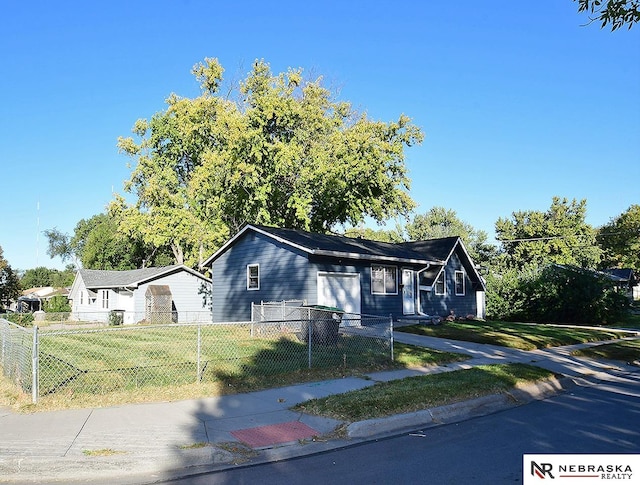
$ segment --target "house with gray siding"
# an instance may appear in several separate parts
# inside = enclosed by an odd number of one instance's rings
[[[107,322],[114,311],[122,315],[124,325],[145,321],[166,323],[175,322],[192,322],[210,312],[209,300],[211,280],[194,270],[184,265],[173,265],[164,267],[158,267],[121,271],[80,269],[76,274],[69,296],[73,319],[79,320]]]
[[[339,308],[350,313],[403,317],[445,317],[450,315],[484,317],[485,285],[460,238],[452,237],[415,242],[389,243],[256,225],[247,225],[228,241],[205,262],[212,270],[212,305],[214,322],[231,321],[248,321],[251,317],[251,304],[263,301],[303,300],[309,305],[321,305]]]

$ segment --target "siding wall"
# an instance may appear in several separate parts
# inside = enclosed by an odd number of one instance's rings
[[[289,247],[285,248],[278,242],[261,234],[248,232],[239,239],[224,253],[214,261],[212,266],[213,284],[212,298],[214,322],[231,321],[249,321],[251,317],[251,302],[258,303],[262,301],[275,301],[289,299],[302,299],[313,305],[317,297],[317,283],[315,274],[310,278],[307,254]],[[259,264],[259,290],[247,290],[247,278],[246,273],[248,264]]]
[[[319,259],[313,262],[311,269],[314,279],[318,271],[327,272],[350,273],[360,273],[361,295],[361,311],[363,314],[387,316],[391,314],[397,316],[402,315],[402,296],[399,287],[397,295],[374,295],[371,291],[371,263],[366,261],[342,260],[337,260]],[[399,279],[401,271],[401,266],[396,266],[396,274]],[[385,266],[393,266],[386,263]]]
[[[445,277],[446,295],[435,295],[435,287],[430,291],[420,291],[420,299],[421,311],[429,315],[445,317],[449,315],[450,309],[454,311],[456,316],[465,316],[469,314],[476,315],[476,293],[468,276],[467,272],[464,268],[458,255],[454,253],[450,259],[445,269],[446,275]],[[455,294],[455,271],[463,271],[465,276],[465,296],[459,296]]]
[[[92,302],[88,291],[82,279],[77,278],[75,281],[69,296],[71,303],[72,312],[77,313],[80,319],[90,321],[97,321],[106,322],[108,319],[108,312],[118,300],[118,295],[109,289],[109,309],[102,308],[102,290],[95,291],[96,299]],[[82,294],[82,304],[81,301],[81,292]]]
[[[359,273],[361,286],[361,310],[363,314],[390,315],[398,316],[402,314],[402,296],[399,290],[397,295],[372,295],[371,290],[371,266],[370,262],[354,261],[338,261],[327,258],[309,258],[307,254],[283,245],[262,235],[249,232],[232,246],[213,263],[213,321],[248,321],[251,317],[251,302],[303,299],[310,305],[317,304],[317,272]],[[247,290],[246,268],[248,264],[260,264],[260,290]],[[402,269],[399,265],[397,271],[398,278]]]

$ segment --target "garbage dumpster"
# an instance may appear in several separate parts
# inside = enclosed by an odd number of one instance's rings
[[[302,341],[308,343],[310,335],[313,344],[334,345],[338,343],[338,331],[344,311],[338,308],[319,305],[311,305],[309,306],[303,306],[301,312],[308,320],[302,322],[301,337]],[[311,331],[308,325],[311,324]]]

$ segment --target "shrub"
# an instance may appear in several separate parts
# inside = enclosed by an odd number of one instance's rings
[[[113,310],[109,312],[108,322],[109,326],[118,326],[123,324],[124,314],[120,311],[115,311]]]
[[[527,296],[524,292],[524,282],[529,281],[535,273],[534,269],[519,270],[515,268],[508,268],[500,271],[499,273],[493,272],[487,275],[486,280],[487,285],[486,300],[486,309],[487,317],[493,320],[515,321],[524,318]]]
[[[524,291],[528,299],[526,313],[530,320],[553,323],[587,323],[596,324],[609,323],[619,320],[625,316],[629,307],[629,301],[624,295],[617,292],[612,281],[605,276],[590,270],[569,266],[551,265],[541,271],[538,277],[524,285]]]
[[[49,300],[44,302],[43,308],[46,313],[67,313],[71,311],[71,309],[68,300],[65,296],[61,295],[56,295]]]
[[[506,270],[499,276],[487,277],[487,313],[491,318],[512,321],[522,320],[544,323],[602,324],[618,321],[626,316],[629,308],[629,301],[626,296],[618,292],[609,278],[593,271],[570,266],[551,265],[541,269],[533,269],[526,271]]]
[[[28,327],[32,325],[34,320],[34,317],[32,313],[8,313],[3,317],[7,320],[11,322],[21,326]]]

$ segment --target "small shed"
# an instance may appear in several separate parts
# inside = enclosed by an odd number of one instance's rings
[[[149,285],[145,293],[145,318],[148,322],[155,323],[170,323],[173,321],[172,294],[169,285]]]

